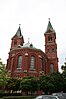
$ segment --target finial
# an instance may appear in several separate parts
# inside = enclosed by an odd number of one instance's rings
[[[28,38],[28,42],[29,44],[29,39],[31,38]]]
[[[21,26],[21,24],[18,25]]]
[[[47,19],[50,21],[50,18]]]

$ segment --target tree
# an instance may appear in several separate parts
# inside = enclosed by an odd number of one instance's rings
[[[63,91],[63,84],[64,82],[63,77],[61,73],[54,73],[50,74],[50,79],[51,81],[54,86],[53,90],[55,91],[53,92],[58,92]]]
[[[66,91],[64,87],[66,85],[66,81],[61,73],[57,72],[59,73],[53,73],[49,75],[41,76],[39,79],[40,90],[42,90],[47,94],[49,91],[50,93],[55,92]],[[64,80],[65,80],[65,81],[64,82]]]
[[[65,78],[66,76],[66,62],[65,60],[64,65],[61,66],[61,68],[63,72],[62,73]],[[65,59],[66,61],[66,58]]]
[[[47,92],[52,92],[53,90],[54,85],[52,83],[50,80],[50,76],[48,75],[44,75],[46,76],[41,76],[39,79],[39,83],[40,87],[39,85],[41,91],[42,89],[44,93],[45,92],[47,94],[49,93]]]
[[[31,94],[36,91],[38,90],[38,81],[36,77],[30,77],[32,76],[23,78],[20,84],[20,86],[21,90],[27,93],[28,96],[28,91],[32,93]]]
[[[7,71],[5,65],[5,63],[4,65],[1,59],[0,60],[0,88],[2,88],[2,90],[5,90],[5,88],[7,81]]]
[[[30,79],[30,90],[28,90],[32,93],[31,94],[39,89],[38,78],[34,77]]]
[[[20,80],[17,78],[8,78],[7,81],[6,90],[9,90],[9,93],[12,89],[12,93],[14,91],[16,91],[20,90]]]
[[[24,78],[26,79],[22,79],[20,84],[20,88],[24,93],[25,91],[28,96],[28,93],[29,89],[30,91],[30,79]]]
[[[65,92],[66,94],[66,77],[64,78],[63,79],[63,92]]]

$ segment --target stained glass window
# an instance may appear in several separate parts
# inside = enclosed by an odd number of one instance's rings
[[[18,67],[16,68],[21,68],[22,66],[22,56],[19,56],[18,59]]]
[[[50,64],[50,72],[53,73],[54,71],[54,65],[52,64]]]
[[[33,56],[31,56],[30,64],[30,68],[31,70],[34,69],[35,65],[35,57]]]

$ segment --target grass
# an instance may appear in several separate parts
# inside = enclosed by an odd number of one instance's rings
[[[36,97],[34,96],[9,96],[1,98],[2,99],[34,99]]]

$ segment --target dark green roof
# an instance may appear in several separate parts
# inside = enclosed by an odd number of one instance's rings
[[[46,32],[44,33],[48,33],[48,30],[52,31],[49,33],[54,32],[55,32],[50,21],[51,20],[49,20]]]
[[[17,36],[20,37],[22,36],[21,31],[20,25],[16,33]]]
[[[47,31],[49,29],[53,29],[52,25],[51,24],[50,20],[49,20],[47,28]]]

